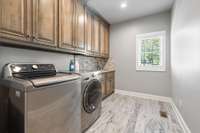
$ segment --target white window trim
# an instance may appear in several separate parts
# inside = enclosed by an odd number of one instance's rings
[[[166,31],[160,31],[158,32],[154,32],[150,33],[140,34],[136,35],[136,70],[139,71],[166,71]],[[150,66],[142,66],[140,62],[141,58],[140,54],[141,52],[141,42],[143,39],[147,39],[154,38],[156,36],[160,36],[160,37],[162,41],[160,47],[161,51],[160,56],[161,57],[160,60],[161,61],[160,65],[156,66],[148,65]]]

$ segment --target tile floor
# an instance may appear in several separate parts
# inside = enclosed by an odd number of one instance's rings
[[[100,118],[90,127],[86,133],[183,133],[183,132],[174,112],[173,112],[172,108],[170,104],[158,101],[144,99],[128,96],[118,94],[114,94],[102,102],[102,113]],[[166,112],[167,114],[167,118],[160,115],[160,112]]]

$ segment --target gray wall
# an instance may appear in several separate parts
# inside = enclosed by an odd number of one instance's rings
[[[2,67],[7,63],[12,62],[26,63],[27,62],[46,63],[50,63],[55,64],[57,69],[60,70],[66,70],[69,68],[68,65],[70,61],[70,59],[73,59],[73,55],[48,52],[32,50],[22,49],[17,48],[7,47],[0,46],[0,75],[2,71]]]
[[[69,70],[69,66],[70,60],[73,60],[74,58],[79,61],[80,65],[80,70],[86,70],[90,71],[98,69],[97,68],[97,62],[102,65],[101,67],[102,69],[107,60],[99,58],[87,57],[88,56],[75,55],[63,53],[49,52],[45,51],[33,50],[17,48],[10,47],[0,46],[0,75],[2,71],[2,67],[6,64],[10,62],[28,63],[29,62],[42,63],[46,63],[55,64],[56,67],[58,71],[67,71]]]
[[[110,42],[111,44],[111,57],[112,57],[116,67],[116,88],[119,89],[138,92],[146,93],[165,96],[171,96],[170,75],[170,38],[170,33],[171,13],[169,12],[165,12],[150,16],[144,17],[129,21],[117,24],[112,25],[111,28]],[[161,30],[166,30],[167,34],[167,72],[140,72],[136,71],[136,34],[152,32],[159,31],[163,31]]]
[[[172,83],[173,97],[183,116],[192,132],[193,133],[200,133],[200,128],[199,124],[200,122],[200,103],[199,105],[200,97],[200,0],[177,0],[173,10],[172,21],[172,30],[171,37],[172,35],[171,50],[171,59]]]

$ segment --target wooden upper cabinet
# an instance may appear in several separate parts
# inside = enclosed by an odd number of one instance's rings
[[[87,52],[90,53],[92,52],[92,29],[93,31],[92,24],[92,17],[90,13],[88,13],[90,12],[86,10],[85,13],[85,43]]]
[[[57,46],[58,32],[58,0],[33,0],[33,41],[38,43],[47,45],[52,46]]]
[[[73,43],[74,37],[74,29],[75,19],[74,12],[75,0],[59,0],[59,47],[68,49],[69,50],[74,50],[74,41]]]
[[[95,15],[81,3],[81,0],[0,0],[0,35],[1,41],[14,41],[25,42],[29,44],[32,43],[31,46],[39,47],[41,45],[36,45],[39,44],[55,47],[59,46],[61,48],[65,49],[66,52],[78,53],[85,54],[86,52],[94,56],[109,57],[109,25],[105,23],[102,19]]]
[[[76,0],[76,17],[75,32],[75,44],[76,50],[85,51],[85,9],[81,2],[79,1],[81,0]]]
[[[26,15],[27,9],[27,1],[25,0],[0,0],[0,36],[3,37],[11,39],[22,40],[27,40],[27,24],[26,26],[27,20],[27,13]]]
[[[101,56],[106,57],[110,56],[109,55],[109,25],[103,22],[101,22],[100,27],[100,50]]]
[[[99,47],[100,49],[100,39],[99,41],[100,37],[99,39],[100,35],[100,32],[99,34],[100,30],[100,26],[99,19],[97,17],[93,17],[93,34],[92,39],[93,37],[92,45],[92,49],[95,54],[99,54],[100,50]]]
[[[101,22],[100,27],[100,52],[101,56],[105,56],[105,26],[103,22]]]
[[[105,51],[104,49],[105,53],[105,57],[109,57],[109,51],[110,43],[109,45],[110,40],[109,37],[110,39],[109,33],[110,35],[110,28],[108,24],[105,24],[104,33],[104,42],[105,40],[104,45],[104,47]]]

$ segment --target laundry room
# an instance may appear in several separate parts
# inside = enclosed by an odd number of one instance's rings
[[[199,51],[200,51],[199,39],[200,33],[200,0],[126,0],[0,0],[0,133],[131,133],[198,133],[200,129],[198,125],[200,118],[199,114],[200,106],[197,104],[200,99],[199,79],[200,71]]]

